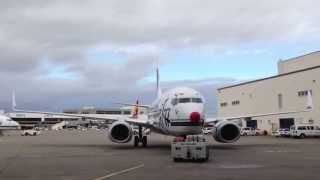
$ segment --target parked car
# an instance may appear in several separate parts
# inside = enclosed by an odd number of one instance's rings
[[[293,137],[298,137],[302,138],[309,137],[320,137],[320,126],[316,125],[293,125],[295,126],[291,126],[290,131],[290,135]]]
[[[255,135],[258,136],[264,135],[268,135],[268,132],[267,131],[262,129],[256,128],[255,131]]]
[[[285,137],[290,137],[290,129],[288,128],[283,128],[278,130],[280,131],[279,132],[280,136]]]
[[[276,130],[272,131],[272,136],[278,137],[282,136],[280,134],[280,131],[279,130]]]
[[[22,136],[36,136],[41,134],[40,130],[36,129],[30,129],[26,130],[23,130],[21,133]]]
[[[240,132],[241,136],[252,136],[256,135],[256,133],[254,129],[255,128],[248,127],[244,127],[240,129],[242,130]]]

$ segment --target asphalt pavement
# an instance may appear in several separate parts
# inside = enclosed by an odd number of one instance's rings
[[[11,133],[0,138],[0,180],[44,180],[88,180],[121,179],[158,180],[179,179],[183,180],[216,179],[228,180],[233,179],[257,179],[261,180],[288,179],[320,179],[320,138],[301,139],[277,138],[268,136],[258,137],[242,137],[236,144],[222,144],[215,142],[211,136],[207,136],[210,146],[210,160],[204,163],[194,162],[183,162],[175,163],[170,156],[170,144],[172,137],[153,134],[149,137],[149,147],[134,148],[132,142],[127,144],[114,144],[109,141],[105,131],[92,130],[86,131],[73,130],[51,131],[44,131],[42,135],[33,137],[29,136],[21,136],[17,133]]]

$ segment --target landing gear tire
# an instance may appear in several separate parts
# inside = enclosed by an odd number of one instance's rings
[[[142,139],[142,143],[143,147],[146,147],[147,145],[147,136],[143,136]]]
[[[139,143],[139,137],[138,136],[134,136],[134,147],[138,147]]]

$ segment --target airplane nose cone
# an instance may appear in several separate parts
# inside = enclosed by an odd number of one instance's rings
[[[191,122],[196,123],[200,122],[201,116],[200,118],[200,113],[198,112],[193,112],[190,114],[190,118]]]

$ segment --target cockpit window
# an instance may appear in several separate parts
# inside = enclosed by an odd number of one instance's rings
[[[178,100],[179,99],[176,98],[172,99],[171,104],[175,106],[176,105],[178,104]]]
[[[202,103],[202,99],[200,98],[192,98],[192,102],[197,103]]]
[[[201,103],[203,102],[201,98],[174,98],[173,100],[172,98],[171,104],[175,106],[176,105],[179,103]]]
[[[191,102],[191,98],[179,98],[179,103],[187,103]]]

